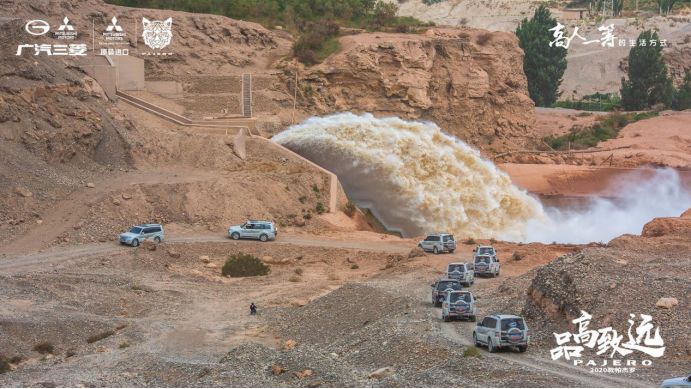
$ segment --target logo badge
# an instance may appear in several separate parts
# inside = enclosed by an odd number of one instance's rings
[[[69,19],[66,17],[64,17],[63,22],[64,23],[60,25],[58,30],[61,31],[66,31],[64,30],[70,31],[74,31],[74,27],[69,23]]]
[[[108,26],[106,30],[107,32],[111,32],[113,31],[118,32],[122,32],[123,30],[123,28],[117,23],[117,19],[114,15],[113,18],[111,20],[111,25]]]
[[[46,21],[42,20],[31,20],[26,23],[25,27],[25,31],[30,34],[36,36],[44,35],[50,30],[50,26]]]
[[[172,18],[170,17],[163,21],[151,21],[146,18],[142,18],[143,29],[142,36],[146,45],[152,49],[163,49],[171,43],[172,37]]]

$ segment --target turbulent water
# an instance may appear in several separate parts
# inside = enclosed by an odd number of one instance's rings
[[[644,224],[655,217],[677,216],[691,206],[691,193],[685,190],[676,171],[669,169],[657,169],[652,176],[640,177],[634,173],[613,184],[620,194],[616,200],[593,197],[584,205],[571,209],[544,207],[537,199],[512,184],[510,178],[464,142],[445,134],[434,123],[405,121],[398,118],[376,118],[369,114],[342,113],[324,117],[314,117],[277,135],[273,139],[337,174],[349,197],[361,207],[369,208],[389,229],[399,231],[406,237],[437,231],[449,231],[461,237],[489,238],[493,237],[505,240],[572,243],[605,242],[624,233],[639,234]]]
[[[348,196],[360,206],[370,208],[389,229],[401,231],[405,237],[436,231],[450,231],[460,236],[487,237],[498,237],[521,240],[528,222],[542,217],[543,211],[539,202],[522,190],[512,184],[509,177],[479,155],[478,151],[452,136],[446,135],[434,123],[405,121],[398,118],[376,118],[369,114],[360,115],[343,113],[324,117],[314,117],[275,136],[274,140],[337,174]]]

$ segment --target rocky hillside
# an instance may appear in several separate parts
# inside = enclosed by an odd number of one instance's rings
[[[623,342],[628,341],[627,332],[629,315],[647,314],[652,316],[656,326],[660,325],[660,332],[666,346],[665,360],[671,362],[687,362],[691,354],[689,334],[686,330],[689,310],[689,279],[684,272],[690,265],[688,236],[691,226],[691,212],[687,211],[679,218],[656,218],[644,227],[642,236],[625,235],[613,240],[605,247],[589,247],[578,253],[566,255],[539,269],[527,291],[527,300],[522,314],[540,325],[534,339],[540,344],[554,344],[552,332],[575,331],[575,324],[570,329],[553,323],[565,323],[579,317],[582,309],[593,316],[591,330],[611,326],[624,336]]]
[[[494,33],[466,28],[433,28],[422,35],[377,33],[361,34],[341,38],[341,50],[322,63],[300,73],[299,106],[311,113],[320,114],[343,111],[370,112],[380,115],[394,115],[410,119],[433,120],[445,131],[477,146],[498,150],[531,142],[530,129],[533,124],[534,106],[528,95],[526,78],[522,70],[523,54],[514,35],[506,33]]]

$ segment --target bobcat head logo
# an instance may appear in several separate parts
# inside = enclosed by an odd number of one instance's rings
[[[146,45],[153,49],[162,49],[170,44],[172,37],[172,33],[171,29],[172,23],[172,18],[169,18],[163,21],[151,21],[146,18],[142,18],[143,28],[142,36]]]

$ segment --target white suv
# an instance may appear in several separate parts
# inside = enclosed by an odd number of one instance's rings
[[[474,283],[474,272],[468,264],[461,262],[457,262],[448,264],[447,269],[447,279],[457,279],[463,284],[468,287]]]
[[[276,239],[278,233],[274,223],[270,221],[260,220],[248,220],[241,225],[233,226],[229,227],[228,232],[228,236],[232,239],[237,240],[242,238],[257,239],[263,242]]]
[[[489,275],[492,277],[496,277],[500,275],[500,263],[498,259],[494,256],[490,255],[476,255],[474,259],[474,271],[476,275]]]
[[[487,345],[489,353],[496,352],[499,348],[514,347],[520,352],[526,352],[530,340],[528,327],[524,319],[521,316],[502,314],[486,316],[481,322],[477,323],[473,333],[473,339],[475,346]]]
[[[129,245],[135,247],[139,246],[139,244],[148,239],[152,240],[158,243],[162,242],[164,238],[164,232],[162,224],[140,224],[133,227],[127,232],[119,234],[119,240],[120,244]]]
[[[430,251],[436,254],[443,252],[453,253],[456,248],[456,244],[453,235],[445,233],[438,233],[429,235],[423,240],[419,242],[418,247],[422,248],[425,251]]]

